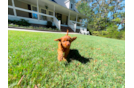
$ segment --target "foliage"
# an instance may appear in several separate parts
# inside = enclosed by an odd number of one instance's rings
[[[29,26],[31,24],[29,22],[23,19],[22,19],[18,21],[17,20],[13,20],[12,22],[12,20],[8,20],[8,23],[12,23],[20,26]]]
[[[117,31],[117,27],[118,29],[117,25],[109,25],[106,29],[106,31],[95,31],[91,32],[93,33],[93,35],[105,37],[110,38],[121,39],[125,40],[125,31]]]
[[[123,11],[125,8],[124,0],[81,0],[76,3],[76,4],[78,11],[82,14],[87,15],[85,16],[90,17],[87,20],[88,24],[87,28],[90,29],[91,32],[96,31],[106,31],[110,32],[110,30],[116,33],[117,34],[119,34],[118,36],[120,36],[120,33],[117,32],[117,31],[120,25],[122,27],[121,30],[125,30],[125,12]],[[98,36],[98,33],[97,34]]]
[[[98,36],[102,34],[98,31],[93,31],[93,33],[91,34]]]
[[[47,21],[47,27],[52,27],[52,22],[51,21]]]
[[[51,27],[53,28],[49,27],[51,28],[41,27],[28,26],[22,26],[15,24],[9,23],[11,24],[8,24],[9,27],[13,27],[22,28],[29,29],[42,30],[54,30],[61,31],[54,26]],[[9,20],[9,22],[10,22],[10,21]]]
[[[29,22],[23,19],[22,19],[16,23],[19,25],[24,26],[29,26],[31,24]]]

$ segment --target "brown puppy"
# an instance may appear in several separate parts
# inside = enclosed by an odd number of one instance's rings
[[[67,29],[67,34],[64,36],[58,39],[55,39],[55,41],[59,41],[58,46],[58,60],[60,61],[65,60],[66,62],[66,58],[70,50],[71,42],[75,40],[77,37],[70,38],[72,37],[68,36],[68,32],[69,32]],[[65,54],[64,55],[64,53],[65,53]]]

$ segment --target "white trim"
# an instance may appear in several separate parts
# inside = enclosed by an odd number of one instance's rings
[[[39,9],[38,0],[37,1],[37,9],[38,15],[37,13],[38,17],[38,21],[40,19],[39,14]]]
[[[13,10],[13,6],[9,5],[8,4],[8,8],[12,8]]]
[[[14,0],[12,0],[12,5],[14,13],[14,16],[17,16],[15,7]]]
[[[28,20],[29,23],[37,24],[46,25],[47,23],[47,21],[40,20],[36,19],[23,17],[11,15],[8,15],[8,19],[13,20],[18,20],[23,19]]]

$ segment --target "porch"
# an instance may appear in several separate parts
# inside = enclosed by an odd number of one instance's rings
[[[47,25],[47,21],[51,21],[53,23],[53,27],[55,25],[60,31],[62,27],[60,26],[66,27],[70,27],[75,33],[76,29],[80,29],[81,27],[86,28],[87,28],[87,25],[82,23],[81,20],[86,18],[86,17],[74,11],[68,9],[64,7],[59,5],[54,2],[47,0],[8,0],[8,19],[13,20],[17,20],[24,19],[29,21],[29,23],[36,24]]]

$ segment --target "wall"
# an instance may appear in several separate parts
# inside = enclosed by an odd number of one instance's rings
[[[67,16],[62,14],[62,24],[65,24],[66,25]]]
[[[70,16],[70,20],[75,21],[76,21],[76,17]]]
[[[12,7],[12,1],[10,0],[8,0],[8,5],[11,5]]]
[[[14,13],[12,8],[8,8],[8,14],[13,15],[14,15]],[[8,0],[8,5],[11,5],[12,7],[12,1],[10,0]]]
[[[15,6],[16,7],[23,8],[24,9],[28,9],[28,4],[21,2],[17,0],[14,0]],[[18,10],[16,10],[17,16],[18,16],[28,17],[29,19],[29,13],[27,12],[22,11]]]
[[[14,15],[13,9],[9,8],[8,9],[8,14],[13,15]]]

